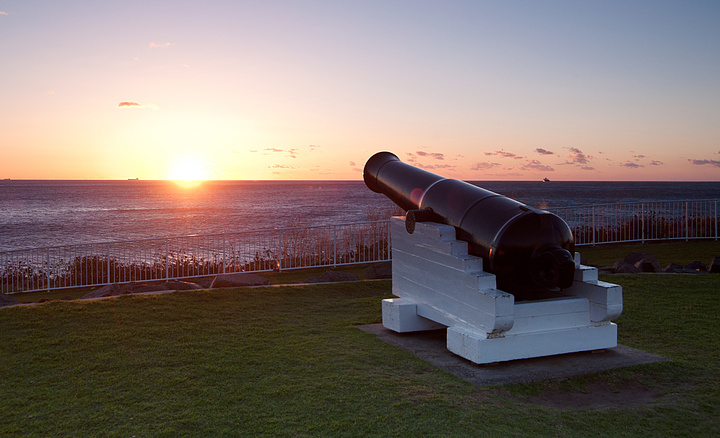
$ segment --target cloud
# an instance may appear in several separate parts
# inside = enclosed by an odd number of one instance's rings
[[[275,148],[265,148],[264,151],[275,152],[284,152],[284,150],[283,149]]]
[[[268,168],[279,169],[293,169],[293,167],[291,166],[278,164],[274,164],[276,165],[268,166]]]
[[[55,91],[51,90],[47,92],[47,94],[52,95],[56,94],[55,93]]]
[[[2,11],[0,11],[0,15],[6,15],[4,16],[10,15],[6,12]]]
[[[430,153],[422,151],[416,151],[417,155],[423,157],[429,157],[433,158],[437,160],[444,160],[444,154],[440,153]]]
[[[538,160],[528,160],[527,163],[522,166],[521,167],[522,170],[536,170],[540,171],[551,172],[555,170],[555,169],[549,166],[545,165],[544,165]]]
[[[447,164],[431,165],[427,165],[419,164],[418,162],[417,166],[421,168],[429,170],[440,169],[445,169],[449,168],[454,169],[456,166],[451,165]]]
[[[356,165],[357,164],[353,161],[350,161],[349,164],[351,167],[355,167]]]
[[[579,168],[582,170],[590,171],[595,170],[595,168],[591,166],[583,166]]]
[[[700,160],[694,159],[688,159],[689,162],[694,165],[709,165],[713,167],[719,167],[720,169],[720,161],[716,160],[710,160],[704,159]]]
[[[554,155],[554,152],[552,152],[542,148],[536,148],[535,151],[536,152],[542,155]]]
[[[499,167],[501,163],[489,162],[477,162],[471,166],[471,170],[475,171],[480,170],[484,170],[491,169],[495,167]]]
[[[512,153],[513,152],[507,152],[500,150],[502,151],[485,152],[486,157],[487,156],[494,155],[499,155],[504,158],[511,158],[520,159],[524,157],[522,157]]]
[[[661,161],[656,160],[652,160],[650,163],[651,166],[655,166],[664,165],[665,163]]]
[[[158,110],[159,108],[157,105],[153,104],[142,104],[135,102],[125,101],[123,101],[118,103],[118,107],[121,108],[135,108],[144,109],[146,108],[154,110]]]
[[[160,43],[150,42],[148,46],[150,48],[167,48],[174,45],[176,44],[168,42],[162,43]]]
[[[647,157],[645,155],[641,154],[637,155],[634,155],[634,158],[637,160]]]
[[[570,163],[575,164],[588,164],[588,161],[593,157],[585,155],[581,150],[571,147],[569,149],[571,153],[566,156],[570,159]]]
[[[627,168],[640,168],[645,166],[632,162],[627,162],[620,165]]]

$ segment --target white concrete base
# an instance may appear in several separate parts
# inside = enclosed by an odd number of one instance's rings
[[[580,265],[577,253],[575,283],[558,298],[515,303],[513,295],[496,289],[495,276],[482,270],[482,259],[468,254],[467,243],[455,239],[455,229],[451,226],[434,223],[417,223],[413,235],[406,233],[403,218],[395,218],[390,222],[393,250],[393,294],[401,298],[383,300],[383,326],[399,333],[436,329],[447,326],[447,346],[450,351],[477,364],[615,347],[617,343],[617,326],[610,321],[622,313],[622,290],[620,286],[598,281],[596,269]]]

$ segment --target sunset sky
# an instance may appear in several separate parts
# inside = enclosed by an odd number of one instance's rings
[[[0,0],[0,179],[360,179],[364,162],[375,152],[388,149],[406,161],[448,177],[470,180],[685,180],[720,181],[720,1],[609,0],[525,1],[429,1],[407,0],[308,1]]]

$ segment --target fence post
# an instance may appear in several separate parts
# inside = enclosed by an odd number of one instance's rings
[[[717,200],[714,201],[715,211],[715,239],[717,242],[718,238],[718,215],[717,204]]]
[[[227,235],[223,234],[223,248],[222,253],[223,273],[226,273],[226,236]]]
[[[685,201],[685,221],[686,225],[685,229],[686,233],[686,243],[689,239],[689,222],[688,205],[688,201]]]
[[[107,284],[111,284],[112,283],[111,274],[111,270],[110,265],[111,267],[110,258],[110,243],[108,243],[107,248]]]
[[[596,244],[596,238],[595,211],[595,207],[593,206],[591,211],[592,225],[593,234],[592,235],[592,243],[594,247]]]
[[[644,202],[642,202],[641,205],[641,240],[643,245],[645,243],[644,228],[645,223],[644,222]]]
[[[282,229],[280,229],[279,232],[279,236],[278,261],[278,271],[282,272],[282,235],[283,237]]]
[[[166,274],[165,276],[167,281],[169,278],[169,240],[166,239],[166,245],[165,251],[166,249],[165,268]]]
[[[333,266],[336,267],[337,265],[337,228],[334,224],[333,227]]]
[[[50,292],[50,273],[51,275],[50,268],[50,248],[48,248],[46,252],[46,274],[47,292]]]

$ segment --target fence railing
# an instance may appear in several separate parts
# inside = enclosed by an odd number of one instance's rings
[[[0,252],[0,293],[10,293],[94,286],[106,284],[182,279],[237,272],[257,272],[355,264],[392,260],[388,220],[337,225],[273,229],[243,232],[72,245]],[[689,200],[685,201],[659,201],[557,208],[550,210],[565,220],[573,232],[577,247],[610,243],[668,240],[718,239],[718,200]]]
[[[580,246],[626,242],[639,242],[667,240],[718,239],[718,200],[681,200],[679,201],[658,201],[558,208],[549,210],[565,220],[573,232],[576,245]]]
[[[390,260],[389,220],[338,225],[273,229],[232,233],[175,237],[61,246],[0,252],[0,293],[11,293],[72,288],[117,283],[141,282],[212,276],[223,273],[267,271],[356,264]]]

